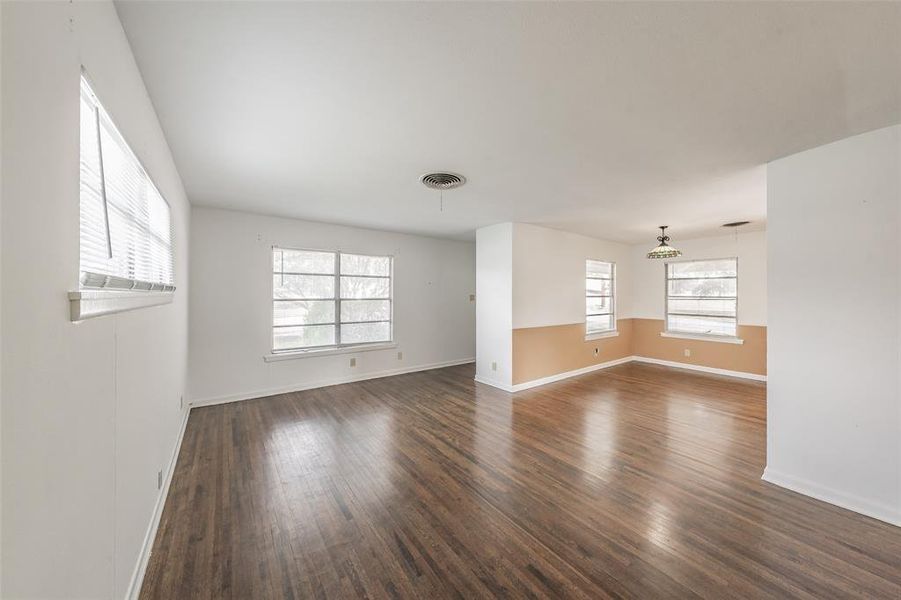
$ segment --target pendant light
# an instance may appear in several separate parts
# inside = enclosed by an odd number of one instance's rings
[[[661,235],[656,238],[660,244],[647,254],[647,258],[650,259],[672,258],[681,256],[682,252],[666,243],[670,240],[665,231],[668,226],[658,226],[661,230]]]

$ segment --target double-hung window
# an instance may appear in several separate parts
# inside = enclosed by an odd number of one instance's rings
[[[666,332],[735,337],[737,328],[737,258],[671,262],[666,265]]]
[[[275,353],[283,352],[332,349],[392,341],[392,287],[392,256],[375,256],[325,251],[303,250],[275,247],[272,252],[273,276],[272,288],[273,294],[272,349]]]
[[[155,292],[169,292],[174,291],[173,238],[170,208],[92,90],[86,79],[82,76],[80,108],[80,289]]]
[[[615,263],[589,259],[586,262],[585,286],[586,290],[586,335],[600,334],[616,330],[615,311]]]

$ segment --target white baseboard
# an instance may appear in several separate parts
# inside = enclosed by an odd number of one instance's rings
[[[362,374],[294,384],[287,386],[244,392],[237,394],[197,399],[192,399],[189,403],[191,407],[197,407],[214,405],[246,400],[318,388],[392,376],[471,363],[476,362],[474,357],[454,360],[373,372]]]
[[[897,526],[901,527],[901,511],[888,505],[868,500],[855,495],[830,488],[804,479],[791,476],[766,467],[761,479],[767,482],[803,495]]]
[[[480,376],[481,375],[476,374],[474,378],[476,382],[491,386],[502,390],[511,393],[515,391],[512,386]]]
[[[475,375],[475,381],[512,393],[547,384],[633,361],[716,374],[760,381],[766,381],[766,376],[751,373],[727,370],[691,364],[657,359],[639,356],[629,356],[595,365],[513,385],[508,385]]]
[[[697,371],[728,376],[766,382],[767,376],[752,373],[728,370],[674,361],[670,361],[640,356],[634,356],[630,358],[637,362],[641,362],[677,368]]]
[[[144,578],[167,496],[182,443],[190,413],[190,407],[185,412],[178,435],[165,475],[164,481],[157,498],[151,520],[147,529],[134,571],[126,593],[126,599],[135,600],[139,597]]]
[[[597,364],[582,368],[557,374],[513,385],[510,391],[517,392],[585,374],[595,371],[626,363],[635,359],[631,356],[621,358]]]

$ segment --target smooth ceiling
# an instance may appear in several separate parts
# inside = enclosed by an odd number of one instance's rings
[[[674,240],[719,232],[722,222],[749,219],[762,228],[766,209],[766,161],[861,132],[901,122],[901,3],[724,3],[277,3],[171,2],[118,2],[117,8],[193,204],[385,229],[471,239],[475,228],[503,221],[523,221],[619,241],[653,241],[657,224],[669,224]],[[463,173],[470,180],[465,187],[446,193],[441,213],[437,193],[419,184],[419,175],[439,168]]]

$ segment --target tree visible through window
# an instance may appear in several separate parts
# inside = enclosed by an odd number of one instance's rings
[[[333,348],[380,342],[392,341],[392,258],[387,256],[375,256],[330,252],[273,248],[273,351],[278,352],[297,350]]]
[[[737,328],[737,258],[673,262],[666,264],[666,331],[705,335],[735,336]]]

